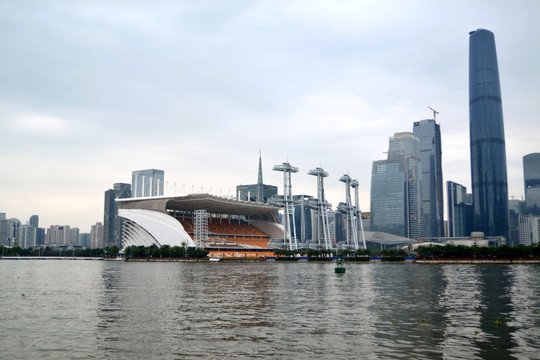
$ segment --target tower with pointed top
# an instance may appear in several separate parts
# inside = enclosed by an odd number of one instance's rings
[[[270,198],[278,193],[278,189],[277,186],[269,185],[263,183],[262,160],[261,152],[259,155],[258,178],[256,184],[246,185],[237,185],[236,190],[236,200],[251,201],[256,202],[267,203]]]

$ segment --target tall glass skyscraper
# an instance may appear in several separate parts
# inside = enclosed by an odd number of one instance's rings
[[[421,168],[419,153],[419,139],[408,132],[402,132],[390,137],[388,156],[386,160],[374,161],[372,167],[370,205],[371,214],[370,223],[371,231],[379,231],[414,239],[421,237],[422,219],[421,194],[421,182],[420,178]]]
[[[482,231],[487,236],[505,236],[508,240],[508,198],[505,141],[501,95],[497,59],[494,36],[492,32],[483,29],[479,29],[469,33],[469,102],[470,124],[470,147],[472,186],[474,217],[473,231]]]
[[[422,191],[422,237],[440,237],[444,236],[444,207],[443,190],[442,167],[441,161],[442,157],[440,126],[432,119],[418,121],[413,123],[413,133],[419,140],[419,154],[421,163]]]

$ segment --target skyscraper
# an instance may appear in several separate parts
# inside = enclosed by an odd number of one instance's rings
[[[460,184],[451,181],[447,181],[448,213],[448,223],[449,235],[451,237],[467,237],[470,235],[472,224],[472,205],[470,202],[470,195],[467,194],[467,188]]]
[[[374,161],[372,166],[370,206],[371,210],[371,217],[370,221],[371,231],[380,231],[415,239],[421,236],[422,213],[421,200],[421,184],[420,177],[421,167],[419,155],[419,139],[409,132],[402,132],[390,137],[388,155],[386,160]]]
[[[142,197],[163,196],[164,192],[164,171],[155,169],[148,169],[144,170],[132,171],[132,183],[131,185],[132,197]]]
[[[413,133],[419,140],[419,153],[421,165],[422,193],[422,230],[421,232],[423,237],[440,237],[444,236],[444,209],[443,190],[442,167],[441,161],[442,157],[440,126],[434,120],[428,119],[414,122],[413,127]]]
[[[525,189],[525,204],[526,212],[535,215],[540,215],[540,153],[533,153],[524,156],[523,159],[524,183]]]
[[[115,202],[115,199],[126,198],[131,198],[131,188],[130,184],[124,183],[115,183],[112,189],[105,191],[104,210],[103,235],[103,246],[105,247],[116,246],[121,248],[122,220],[118,215],[118,209]]]
[[[501,97],[497,59],[494,36],[492,32],[483,29],[479,29],[469,33],[469,103],[470,125],[470,147],[472,186],[474,217],[473,231],[482,231],[487,236],[505,236],[508,240],[508,198],[505,141]]]

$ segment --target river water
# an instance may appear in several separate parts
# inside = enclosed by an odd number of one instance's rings
[[[86,359],[90,358],[143,359],[245,358],[258,357],[286,359],[357,359],[410,358],[423,359],[452,358],[475,359],[540,358],[540,267],[536,265],[438,265],[369,263],[347,264],[346,274],[335,274],[333,263],[131,263],[110,261],[54,260],[0,260],[0,359]]]

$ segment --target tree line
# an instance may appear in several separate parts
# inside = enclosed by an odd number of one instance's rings
[[[116,246],[92,249],[77,249],[67,250],[54,247],[34,248],[22,248],[18,246],[10,247],[0,246],[0,255],[5,256],[20,256],[69,257],[114,257],[118,256],[120,252],[120,248]],[[132,246],[124,248],[124,255],[127,257],[176,257],[199,258],[203,258],[207,256],[209,251],[204,249],[180,247],[176,246],[171,247],[167,245],[159,247],[153,245],[149,247],[139,246]]]
[[[173,258],[203,258],[208,256],[209,251],[205,249],[192,247],[184,247],[164,245],[158,247],[154,244],[149,247],[141,246],[132,246],[124,248],[124,254],[126,258],[133,258],[160,257],[164,258],[168,257]]]
[[[68,250],[47,246],[43,248],[22,248],[18,246],[10,247],[0,246],[0,254],[3,256],[42,256],[49,257],[53,256],[70,257],[94,257],[113,256],[117,256],[119,250],[117,246],[95,249],[82,249]]]
[[[494,247],[490,246],[486,247],[458,245],[444,245],[421,246],[417,248],[417,258],[420,259],[481,259],[517,259],[540,258],[540,244],[537,243],[529,246],[523,245],[511,246],[505,245],[498,247]]]

